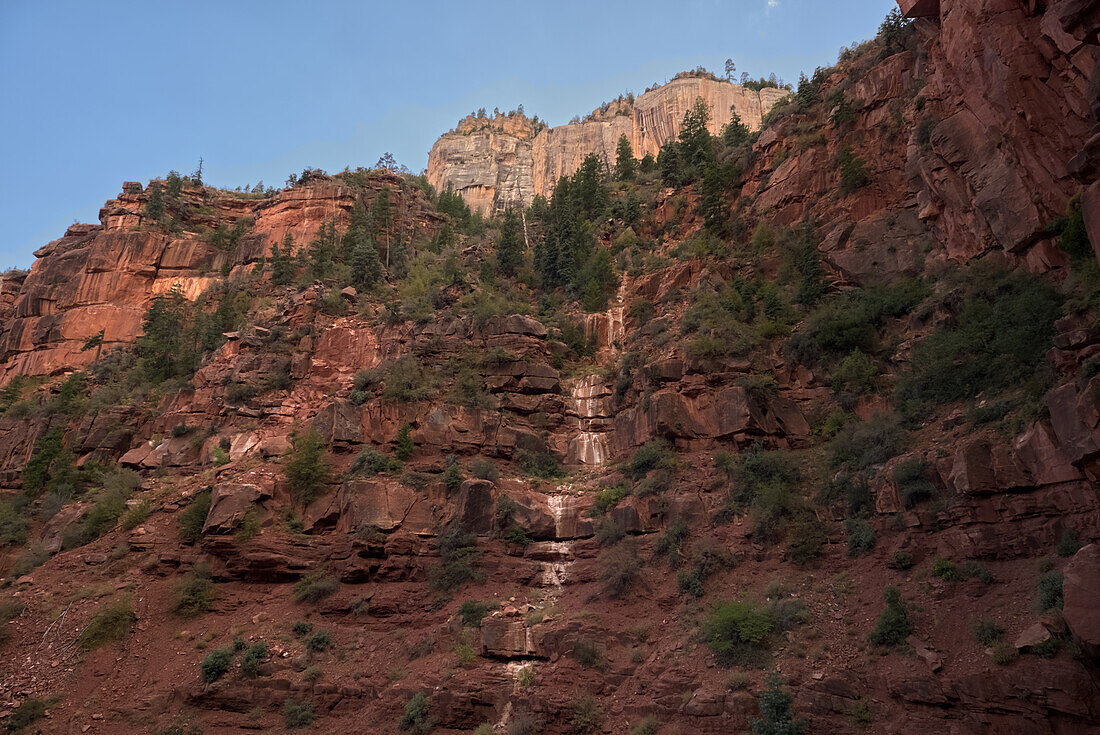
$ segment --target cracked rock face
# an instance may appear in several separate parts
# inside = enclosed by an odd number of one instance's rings
[[[575,171],[587,155],[595,153],[610,167],[614,162],[616,145],[621,135],[628,137],[637,158],[657,153],[663,144],[677,137],[684,115],[699,97],[703,99],[711,110],[710,130],[717,134],[731,120],[731,110],[736,111],[745,125],[754,130],[759,129],[763,115],[788,92],[770,87],[756,92],[731,83],[703,78],[678,79],[640,96],[632,105],[620,104],[584,122],[549,128],[541,127],[521,115],[499,115],[492,119],[468,117],[434,144],[428,159],[428,179],[438,191],[451,187],[474,209],[487,214],[514,205],[528,206],[536,195],[548,196],[558,179]]]

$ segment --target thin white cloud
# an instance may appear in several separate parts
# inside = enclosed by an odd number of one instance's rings
[[[767,0],[766,14],[769,14],[772,9],[778,7],[780,4],[780,0]]]

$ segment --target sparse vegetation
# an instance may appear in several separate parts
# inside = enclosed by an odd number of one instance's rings
[[[766,609],[748,599],[717,604],[703,626],[703,636],[721,666],[762,666],[768,646],[768,637],[774,626],[774,622]]]
[[[178,531],[182,540],[189,543],[195,543],[200,540],[203,527],[211,505],[211,490],[207,488],[193,496],[186,509],[181,513],[178,523]]]
[[[92,616],[84,629],[78,637],[77,642],[83,650],[93,650],[108,643],[120,640],[129,634],[136,619],[129,597],[123,597],[102,607]]]
[[[206,655],[200,663],[200,675],[203,683],[211,683],[219,679],[228,672],[235,654],[234,648],[226,646],[215,649]]]
[[[324,459],[326,444],[324,440],[313,428],[306,432],[293,436],[293,447],[284,465],[284,470],[291,493],[296,502],[304,506],[309,504],[329,481],[330,471]]]
[[[886,603],[886,607],[878,618],[876,625],[870,636],[870,642],[877,645],[892,646],[899,646],[904,643],[907,637],[913,633],[914,628],[909,616],[908,607],[902,598],[900,592],[894,586],[888,586],[884,591],[883,596]]]
[[[424,692],[417,692],[407,703],[399,725],[400,729],[418,735],[424,735],[432,730],[435,724],[430,712],[430,704]]]
[[[289,698],[285,700],[283,710],[285,729],[298,729],[308,727],[315,721],[316,717],[311,702]]]
[[[195,617],[210,610],[216,596],[216,590],[210,577],[208,568],[202,565],[197,565],[175,585],[173,592],[172,612],[186,618]]]
[[[293,596],[296,602],[306,602],[315,603],[336,592],[339,587],[339,581],[327,568],[321,568],[304,576],[295,583]]]

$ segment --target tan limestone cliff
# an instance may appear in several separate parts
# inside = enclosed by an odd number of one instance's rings
[[[680,78],[640,96],[632,105],[621,103],[582,122],[551,128],[541,128],[521,115],[499,115],[491,119],[468,116],[453,130],[436,141],[429,155],[427,176],[437,191],[452,187],[474,209],[487,214],[510,205],[528,205],[536,195],[548,195],[559,177],[573,173],[587,155],[595,153],[611,168],[619,136],[626,135],[638,159],[649,153],[656,156],[661,146],[678,135],[682,119],[698,97],[703,99],[711,110],[710,130],[717,134],[731,120],[731,108],[751,130],[759,129],[763,115],[788,91],[769,87],[756,92],[728,82],[699,77]]]

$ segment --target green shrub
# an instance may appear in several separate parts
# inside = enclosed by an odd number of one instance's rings
[[[1045,612],[1052,609],[1062,610],[1064,604],[1063,591],[1063,573],[1054,571],[1043,575],[1039,579],[1037,584],[1038,594],[1038,600],[1037,607],[1040,612]]]
[[[908,608],[901,596],[900,592],[894,586],[887,586],[884,591],[883,596],[887,606],[880,615],[877,621],[876,626],[869,637],[870,642],[875,645],[896,646],[903,644],[908,636],[912,634],[914,630],[913,625],[909,617]]]
[[[321,568],[304,576],[295,583],[293,595],[296,602],[308,602],[315,603],[336,592],[339,587],[339,582],[327,569]]]
[[[435,723],[430,714],[430,705],[426,696],[423,692],[417,692],[407,703],[399,725],[401,730],[410,732],[416,735],[423,735],[431,731]]]
[[[596,530],[596,538],[598,543],[602,546],[613,546],[622,540],[626,535],[625,529],[617,522],[609,518],[603,518],[599,523]]]
[[[599,575],[605,593],[614,598],[619,598],[640,581],[641,561],[638,556],[636,543],[622,543],[601,552],[599,559],[600,570]]]
[[[972,627],[976,639],[979,644],[985,646],[991,646],[995,643],[1000,640],[1004,633],[1004,629],[998,624],[992,621],[977,621]]]
[[[27,529],[29,525],[29,520],[13,502],[0,502],[0,546],[15,546],[22,545],[27,540]]]
[[[411,458],[415,450],[415,444],[411,437],[411,425],[406,423],[401,426],[395,440],[394,451],[394,455],[399,461],[406,462]]]
[[[8,732],[19,732],[33,724],[45,716],[48,705],[47,700],[35,697],[29,697],[21,702],[4,722],[4,726]]]
[[[1073,556],[1081,547],[1076,534],[1072,528],[1065,528],[1056,547],[1056,552],[1059,556],[1064,558]]]
[[[207,654],[200,662],[200,675],[203,683],[211,683],[219,679],[228,672],[235,653],[232,647],[219,647]]]
[[[872,359],[860,350],[856,348],[842,360],[832,374],[832,388],[837,393],[848,393],[861,394],[868,393],[874,390],[876,377],[879,371],[878,367]]]
[[[666,528],[665,532],[658,540],[656,546],[657,553],[667,556],[670,563],[675,566],[680,564],[683,558],[682,547],[690,533],[690,528],[687,523],[681,520],[670,524]]]
[[[472,600],[469,600],[462,603],[458,609],[458,615],[462,618],[464,626],[471,627],[478,627],[483,619],[490,609],[490,605]]]
[[[595,515],[603,515],[610,509],[615,506],[624,498],[630,494],[630,490],[623,486],[619,485],[599,490],[595,496],[595,501],[591,512]]]
[[[689,594],[696,597],[701,597],[705,594],[704,583],[701,572],[698,568],[693,568],[689,570],[680,570],[677,574],[677,579],[678,589],[681,594]]]
[[[35,442],[31,458],[26,462],[21,471],[21,477],[24,493],[33,498],[45,488],[53,473],[55,464],[63,457],[65,451],[63,443],[64,437],[64,430],[60,427],[54,427],[38,438]]]
[[[761,714],[761,718],[751,718],[749,722],[753,735],[803,735],[807,729],[806,721],[794,719],[790,708],[793,696],[782,688],[780,680],[775,676],[769,676],[767,682],[767,689],[758,696],[758,706]]]
[[[107,643],[119,640],[129,634],[136,619],[129,598],[123,598],[113,603],[107,604],[95,613],[77,639],[79,646],[85,650],[93,650]]]
[[[874,531],[867,522],[859,519],[849,519],[845,522],[848,535],[847,540],[848,552],[849,556],[856,556],[864,552],[870,551],[874,546],[875,536]]]
[[[717,604],[704,625],[703,634],[720,665],[727,667],[735,665],[743,666],[747,665],[756,666],[760,665],[763,653],[766,649],[768,636],[773,629],[774,623],[767,611],[755,603],[746,600]]]
[[[296,700],[292,698],[288,698],[284,703],[283,711],[284,717],[284,724],[287,729],[297,729],[310,726],[316,719],[312,704],[304,700]]]
[[[605,664],[604,654],[594,641],[586,639],[579,639],[574,644],[572,652],[573,658],[584,667],[600,670],[604,668]]]
[[[443,481],[447,488],[451,490],[455,490],[465,481],[456,457],[450,456],[447,461],[446,469],[443,476]]]
[[[805,513],[805,516],[791,525],[788,532],[787,557],[797,564],[802,565],[810,564],[819,556],[820,552],[827,540],[821,523],[813,516]]]
[[[123,516],[120,525],[123,531],[130,531],[145,522],[151,513],[152,509],[152,502],[147,499],[143,499],[129,508]]]
[[[1054,320],[1061,314],[1060,298],[1050,286],[1034,276],[973,267],[967,273],[966,291],[956,319],[919,342],[913,351],[909,370],[898,379],[897,401],[910,412],[919,412],[924,406],[974,398],[980,394],[991,396],[1002,390],[1037,382],[1037,372],[1054,335]]]
[[[651,470],[660,469],[674,469],[676,465],[676,457],[669,445],[663,439],[651,439],[636,450],[633,456],[624,469],[626,473],[635,479],[639,479],[647,475]]]
[[[905,570],[912,568],[914,564],[914,559],[912,553],[905,551],[899,551],[894,554],[891,565],[898,569]]]
[[[914,457],[898,464],[894,470],[893,475],[894,482],[904,507],[911,508],[919,503],[933,498],[936,493],[936,487],[927,479],[928,465],[922,457]]]
[[[840,169],[840,185],[839,190],[842,195],[848,195],[870,183],[870,176],[865,163],[862,158],[855,154],[850,147],[845,145],[840,148],[836,156],[836,161]]]
[[[1017,649],[1013,646],[1002,641],[998,641],[993,644],[993,659],[996,664],[1003,666],[1007,666],[1015,662],[1019,655]]]
[[[500,473],[495,464],[488,460],[478,457],[473,460],[471,464],[471,474],[475,477],[479,479],[495,482],[499,479]]]
[[[940,557],[938,557],[934,560],[931,571],[931,574],[942,579],[946,582],[955,582],[960,581],[963,577],[954,562]]]
[[[521,449],[516,451],[516,462],[520,470],[528,476],[546,479],[553,479],[564,475],[556,458],[546,452],[533,452]]]
[[[896,417],[879,415],[865,422],[850,422],[841,429],[832,443],[831,448],[830,464],[834,467],[843,467],[853,472],[860,472],[884,463],[901,451],[904,435]]]
[[[662,495],[670,489],[671,485],[672,473],[668,471],[654,471],[636,484],[633,491],[635,496],[642,498]]]
[[[992,572],[981,563],[974,560],[969,560],[964,562],[961,568],[961,572],[966,578],[973,579],[977,579],[985,584],[990,584],[994,582],[995,578]]]
[[[241,667],[241,674],[249,678],[256,678],[259,674],[261,665],[269,656],[269,652],[265,643],[261,642],[257,642],[249,647],[242,658]]]
[[[460,588],[469,582],[482,579],[483,575],[474,565],[480,554],[476,548],[476,537],[456,527],[449,527],[439,536],[439,544],[441,561],[429,569],[429,584],[432,588],[444,591],[450,591]]]
[[[292,631],[295,637],[300,639],[312,632],[314,627],[313,624],[307,621],[299,620],[294,623],[292,627]]]
[[[309,651],[316,652],[322,652],[332,647],[333,645],[331,637],[329,633],[322,630],[312,634],[305,642],[306,647]]]
[[[533,541],[526,528],[517,523],[511,523],[502,535],[503,539],[506,543],[524,547],[528,546]]]
[[[79,522],[64,530],[62,545],[64,549],[75,548],[92,542],[113,528],[126,509],[126,499],[131,490],[119,487],[113,487],[109,489],[105,488],[98,496],[94,504],[82,514]]]
[[[573,730],[580,735],[589,735],[602,731],[603,721],[603,711],[596,699],[590,695],[586,695],[577,700],[574,704],[572,722]]]
[[[207,488],[193,496],[188,506],[180,515],[178,523],[178,532],[182,540],[193,544],[200,540],[203,527],[211,505],[211,490]]]
[[[200,615],[210,610],[216,595],[216,590],[206,567],[197,565],[181,580],[174,586],[172,611],[177,614],[188,618]]]
[[[293,499],[304,506],[309,504],[329,481],[330,471],[324,460],[324,454],[327,446],[323,438],[313,428],[307,432],[293,437],[293,447],[284,465],[284,470]]]
[[[368,477],[380,474],[386,474],[400,471],[403,465],[399,460],[388,456],[371,447],[366,447],[359,452],[349,468],[349,473]]]
[[[432,395],[436,387],[432,378],[431,371],[427,370],[411,355],[406,355],[395,362],[385,373],[383,396],[390,399],[408,403],[413,403],[426,400]]]
[[[635,723],[631,727],[628,735],[656,735],[660,727],[660,723],[655,716],[650,715]]]
[[[901,279],[888,284],[849,291],[827,298],[806,320],[803,327],[788,341],[788,350],[793,360],[809,365],[818,365],[840,359],[858,349],[865,354],[873,354],[877,346],[878,333],[888,320],[906,315],[930,293],[928,286],[920,279]]]
[[[731,481],[731,502],[738,507],[747,507],[757,499],[766,489],[778,486],[785,487],[797,483],[801,477],[798,468],[787,452],[780,450],[766,451],[758,444],[753,446],[740,457],[740,461],[726,467]]]

